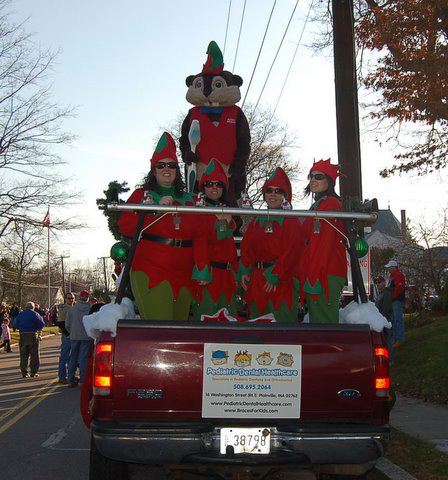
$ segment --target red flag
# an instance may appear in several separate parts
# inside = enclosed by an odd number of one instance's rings
[[[44,228],[46,225],[46,227],[50,226],[50,216],[49,207],[47,211],[47,212],[43,220],[43,224]]]

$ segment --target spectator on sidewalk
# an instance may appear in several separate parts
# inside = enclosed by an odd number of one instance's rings
[[[13,329],[14,333],[16,329],[14,326],[15,322],[15,321],[20,312],[20,310],[16,303],[13,303],[13,304],[10,309],[9,313],[11,325]]]
[[[10,353],[11,351],[10,340],[11,338],[9,326],[9,319],[4,317],[1,326],[2,331],[1,335],[3,342],[0,346],[0,349],[4,347],[5,351],[5,352]]]
[[[93,341],[86,333],[82,320],[85,315],[88,315],[91,305],[88,300],[90,293],[84,289],[79,295],[79,301],[71,308],[68,311],[65,318],[65,327],[69,333],[71,344],[71,349],[68,370],[68,387],[72,388],[77,386],[75,379],[75,374],[78,364],[80,372],[80,383],[83,382],[88,357]]]
[[[390,288],[386,286],[386,281],[384,277],[380,275],[374,280],[378,290],[378,294],[375,301],[375,304],[381,314],[390,322],[392,318],[392,299],[391,292]],[[392,363],[392,343],[393,345],[392,328],[384,328],[384,333],[387,347],[389,351],[389,362]]]
[[[388,286],[391,290],[392,300],[392,319],[391,317],[392,324],[393,346],[397,346],[405,340],[404,327],[404,320],[403,316],[405,297],[405,276],[398,268],[398,263],[394,260],[390,260],[386,266],[384,267],[388,269],[390,275]]]
[[[55,324],[59,327],[61,334],[61,343],[59,360],[58,365],[58,383],[63,384],[68,384],[67,373],[71,349],[71,341],[69,337],[69,333],[65,326],[65,322],[67,313],[75,304],[75,295],[71,292],[67,292],[65,295],[65,303],[58,306],[57,311],[57,318]]]
[[[15,327],[19,330],[20,336],[19,344],[20,356],[20,367],[23,378],[30,377],[39,377],[38,371],[40,366],[40,361],[39,344],[40,338],[39,334],[44,326],[44,322],[42,318],[35,310],[35,304],[32,302],[27,302],[26,307],[16,318]]]

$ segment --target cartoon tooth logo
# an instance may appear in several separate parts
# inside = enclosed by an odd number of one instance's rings
[[[281,351],[277,358],[277,364],[283,366],[287,367],[291,367],[293,365],[294,361],[293,355],[282,352]]]
[[[272,364],[273,359],[270,352],[264,352],[262,353],[257,355],[257,356],[256,360],[259,365],[268,366]]]
[[[251,365],[252,355],[248,354],[247,350],[243,351],[238,351],[234,359],[235,366],[240,367],[246,367]]]
[[[212,354],[211,360],[214,365],[222,365],[227,364],[228,360],[228,353],[227,351],[217,350],[218,351],[213,351]]]

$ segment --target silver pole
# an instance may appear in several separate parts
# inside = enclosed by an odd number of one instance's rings
[[[107,209],[111,211],[133,211],[131,212],[146,211],[149,213],[162,213],[195,214],[226,214],[242,216],[244,215],[255,216],[263,216],[274,217],[278,216],[289,217],[307,217],[327,219],[352,219],[363,220],[369,222],[375,222],[377,219],[377,213],[367,213],[332,211],[296,210],[282,209],[262,209],[240,208],[218,207],[177,206],[152,205],[136,204],[120,204],[112,203],[107,205]]]
[[[47,227],[48,231],[48,240],[47,257],[48,277],[48,309],[50,309],[51,305],[51,279],[50,258],[50,226],[48,223]]]

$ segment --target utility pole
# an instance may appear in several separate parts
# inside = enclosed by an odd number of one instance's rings
[[[339,164],[344,175],[339,177],[341,196],[344,201],[349,197],[357,197],[362,201],[361,164],[358,101],[356,67],[356,56],[354,38],[354,19],[353,0],[332,0],[335,86],[337,129],[338,154]]]
[[[62,286],[64,297],[65,297],[66,290],[65,287],[65,282],[64,265],[64,259],[66,258],[70,258],[70,256],[62,256],[61,254],[61,260],[62,278]]]
[[[98,259],[102,260],[103,264],[103,269],[105,286],[105,290],[106,298],[108,295],[108,285],[106,267],[106,259],[110,258],[108,257],[98,257]]]

